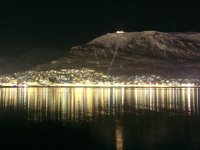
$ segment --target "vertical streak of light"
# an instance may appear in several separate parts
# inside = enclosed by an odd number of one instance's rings
[[[124,97],[125,91],[123,86],[122,91],[122,105],[124,105]]]
[[[172,88],[168,89],[168,93],[169,101],[169,109],[171,112],[172,108],[172,89],[170,89]]]
[[[111,97],[110,91],[111,93],[110,88],[108,88],[107,90],[106,88],[107,94],[107,107],[109,112],[108,113],[109,116],[111,116],[111,109],[110,111],[111,105],[111,100],[110,95]]]
[[[27,88],[24,89],[24,94],[23,105],[26,106],[27,98]],[[17,97],[17,94],[16,95]]]
[[[125,94],[124,96],[125,92],[124,88],[120,89],[122,90],[122,98],[121,96],[122,102],[122,110],[124,113],[124,100]]]
[[[97,90],[95,88],[94,90],[94,108],[95,106],[94,111],[94,118],[96,121],[96,116],[97,118],[99,108],[98,107],[98,103],[99,95]]]
[[[188,109],[188,113],[190,116],[191,112],[191,88],[187,88],[187,95]]]
[[[30,118],[30,95],[31,97],[30,93],[31,95],[30,91],[32,90],[31,88],[28,92],[27,106],[28,118],[29,120]]]
[[[165,107],[165,92],[164,88],[162,88],[161,93],[161,97],[162,109],[166,108]]]
[[[137,106],[138,96],[137,91],[138,93],[138,89],[134,89],[135,101],[135,105],[134,103],[135,107],[136,111],[137,110]]]
[[[155,108],[156,112],[159,112],[159,97],[158,88],[154,89],[156,90],[156,110]]]
[[[147,106],[148,93],[147,95],[147,89],[145,87],[144,91],[144,95],[145,95],[144,99],[144,103],[143,106],[145,110]]]
[[[196,109],[195,104],[195,95],[194,88],[192,88],[192,113],[195,113],[196,112],[195,107]]]
[[[150,100],[150,110],[152,110],[152,88],[150,88],[149,90],[150,98],[149,96]]]
[[[70,109],[71,107],[70,108],[71,104],[70,104],[72,100],[71,97],[72,89],[70,88],[69,90],[67,104],[67,121],[70,121]]]
[[[182,94],[181,98],[182,96],[182,107],[184,113],[186,110],[185,106],[186,108],[185,101],[185,89],[183,87],[181,90]]]
[[[117,124],[115,130],[115,138],[116,146],[116,150],[123,150],[123,129],[121,125]]]
[[[116,111],[116,107],[115,96],[114,92],[115,94],[114,90],[115,92],[115,88],[112,88],[112,98],[114,110],[113,111],[113,116],[115,116],[116,112],[115,114]]]
[[[197,107],[197,113],[199,113],[199,90],[200,89],[196,88],[196,95],[197,105],[196,109]]]
[[[178,90],[176,87],[175,92],[175,112],[176,112],[178,108],[177,108],[179,104],[178,103],[178,93],[179,95]]]
[[[46,119],[48,116],[48,100],[49,102],[48,95],[48,88],[45,88],[45,101],[44,99],[45,103],[45,108],[46,106],[45,111],[45,113],[46,117],[45,115]]]

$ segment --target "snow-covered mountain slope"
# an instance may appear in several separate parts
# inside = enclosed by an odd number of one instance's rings
[[[167,59],[192,59],[190,60],[198,59],[200,56],[200,34],[174,33],[165,33],[154,31],[146,31],[145,32],[141,32],[119,33],[109,33],[105,35],[99,37],[87,43],[87,46],[103,49],[106,51],[111,50],[115,51],[116,50],[123,52],[127,52],[133,54],[147,55],[159,57]]]
[[[200,33],[174,33],[174,34],[182,39],[188,40],[196,42],[200,42]]]
[[[86,67],[91,68],[98,70],[102,70],[110,74],[122,73],[123,74],[151,74],[176,75],[194,75],[198,76],[200,72],[200,33],[166,33],[155,31],[145,31],[143,32],[113,33],[109,33],[96,38],[84,45],[80,46],[73,47],[67,57],[62,58],[54,61],[50,64],[37,66],[39,67],[35,68],[40,70],[47,69],[78,68]]]

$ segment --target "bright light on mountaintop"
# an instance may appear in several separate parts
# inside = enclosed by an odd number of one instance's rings
[[[117,35],[118,34],[126,33],[124,31],[116,31]]]

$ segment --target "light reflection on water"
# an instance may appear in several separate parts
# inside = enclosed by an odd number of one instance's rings
[[[157,144],[161,146],[160,149],[167,148],[165,149],[177,148],[177,143],[187,143],[181,146],[185,148],[195,147],[199,147],[200,138],[198,134],[199,130],[199,89],[197,88],[0,88],[0,109],[1,117],[5,115],[7,117],[14,116],[14,120],[11,124],[8,119],[7,124],[10,132],[10,128],[14,130],[18,120],[13,113],[20,114],[25,120],[26,123],[29,119],[31,123],[36,122],[50,121],[50,123],[59,121],[63,124],[67,126],[67,124],[80,123],[79,125],[84,126],[84,123],[91,125],[89,129],[94,132],[95,136],[91,135],[93,140],[95,137],[98,145],[100,141],[105,149],[114,149],[118,150],[129,149],[156,149]],[[71,140],[72,133],[68,138],[68,134],[62,134],[65,135],[63,139]],[[52,128],[56,135],[57,125]],[[75,136],[80,137],[86,134],[75,134]],[[73,130],[73,132],[82,128],[75,126],[76,130]],[[48,133],[46,126],[41,130],[45,130]],[[23,130],[19,131],[19,135],[23,133]],[[13,112],[9,114],[3,112]],[[28,128],[29,133],[32,128]],[[26,124],[23,128],[27,129]],[[35,131],[33,127],[33,132],[35,135]],[[27,136],[31,136],[33,135],[25,134]],[[52,137],[54,137],[54,135],[48,134]],[[188,141],[192,143],[187,145]],[[160,118],[158,114],[162,114]],[[70,131],[72,129],[68,126]],[[155,117],[151,117],[155,114]],[[84,140],[87,141],[86,137]],[[92,122],[95,124],[90,124]]]
[[[0,88],[0,108],[5,110],[10,109],[17,111],[24,111],[27,115],[27,119],[32,120],[44,120],[48,119],[53,120],[58,120],[70,122],[90,121],[95,120],[101,119],[105,117],[110,119],[117,120],[124,114],[135,114],[139,111],[167,112],[173,115],[174,114],[189,116],[194,115],[199,115],[199,88]]]

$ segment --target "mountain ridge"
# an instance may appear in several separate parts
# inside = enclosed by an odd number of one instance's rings
[[[200,33],[197,32],[193,33],[186,33],[170,32],[168,33],[156,31],[128,32],[119,31],[115,33],[108,33],[98,37],[82,45],[76,46],[71,48],[70,51],[63,53],[59,53],[46,49],[40,49],[33,50],[17,58],[11,61],[6,62],[5,58],[1,58],[0,64],[2,73],[4,68],[5,69],[17,72],[28,70],[34,70],[38,71],[47,70],[76,69],[89,68],[108,75],[149,75],[153,74],[174,77],[199,77],[200,69]]]
[[[40,65],[35,68],[37,70],[48,70],[53,69],[57,70],[65,68],[89,68],[109,74],[123,74],[141,74],[156,74],[168,76],[195,76],[195,77],[199,75],[200,53],[200,33],[183,33],[171,32],[167,33],[155,31],[146,31],[142,32],[130,32],[108,33],[104,35],[98,37],[83,45],[72,47],[69,53],[64,57],[53,61],[49,64],[44,65]]]

